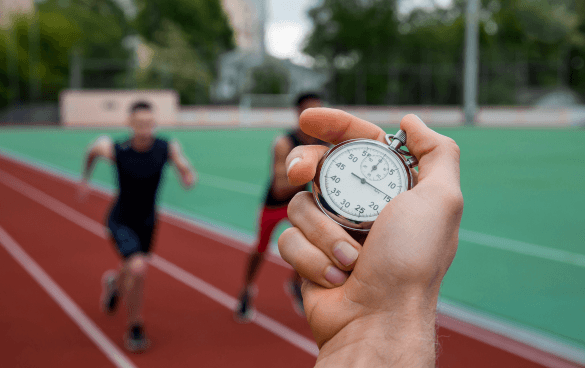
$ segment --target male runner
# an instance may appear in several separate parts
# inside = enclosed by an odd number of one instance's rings
[[[155,122],[151,105],[146,102],[136,102],[131,106],[129,121],[132,134],[128,140],[114,143],[109,137],[100,137],[88,149],[80,190],[82,197],[88,190],[88,184],[96,158],[103,158],[116,165],[119,188],[118,195],[107,219],[107,226],[110,232],[111,239],[122,259],[122,264],[118,272],[111,270],[105,273],[103,279],[102,308],[107,315],[114,315],[120,301],[124,296],[127,309],[128,323],[128,330],[125,336],[125,347],[132,352],[142,352],[148,347],[148,341],[144,333],[142,311],[142,300],[148,256],[151,250],[152,240],[157,218],[155,205],[157,192],[165,163],[169,160],[174,164],[185,188],[192,188],[196,181],[196,173],[182,153],[177,141],[170,143],[155,136]]]
[[[235,314],[236,321],[244,323],[252,319],[252,312],[253,282],[264,259],[264,255],[269,243],[271,235],[278,223],[287,218],[287,206],[291,199],[299,192],[307,190],[307,185],[293,186],[288,183],[287,172],[285,161],[289,153],[297,146],[304,145],[324,144],[325,143],[306,134],[298,128],[283,136],[277,138],[273,147],[273,158],[272,177],[268,188],[260,218],[259,231],[256,248],[250,254],[245,275],[244,285],[240,294],[239,301]],[[301,291],[301,278],[295,271],[289,283],[285,286],[293,301],[293,307],[297,313],[304,316],[304,312]],[[320,97],[313,93],[301,94],[297,99],[296,104],[298,115],[308,108],[320,107],[322,105]]]

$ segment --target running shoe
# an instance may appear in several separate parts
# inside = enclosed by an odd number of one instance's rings
[[[150,341],[146,337],[144,333],[144,329],[142,325],[136,324],[131,327],[125,336],[125,346],[128,351],[135,353],[139,353],[144,351],[150,346]]]
[[[105,272],[102,278],[102,295],[100,301],[101,307],[105,314],[110,315],[114,315],[116,312],[119,300],[119,295],[116,284],[117,279],[117,275],[114,270],[110,270]]]
[[[252,304],[252,300],[255,295],[256,291],[254,287],[248,287],[243,289],[238,300],[238,303],[234,312],[234,319],[239,323],[249,323],[254,317],[254,312]]]
[[[284,283],[284,287],[285,291],[290,297],[292,302],[293,308],[298,315],[302,317],[305,317],[304,307],[302,294],[301,289],[301,283],[295,282],[294,280],[290,280]]]

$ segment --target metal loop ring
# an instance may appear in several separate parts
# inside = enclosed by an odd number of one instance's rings
[[[385,138],[388,145],[392,145],[391,144],[392,141],[390,139],[394,140],[395,136],[394,134],[386,134]]]
[[[412,156],[413,158],[414,156],[414,155],[409,153],[409,152],[403,150],[402,147],[405,147],[405,145],[400,148],[400,149],[394,151],[406,157]],[[393,134],[386,134],[385,138],[388,145],[390,146],[392,142],[395,138],[395,135]]]

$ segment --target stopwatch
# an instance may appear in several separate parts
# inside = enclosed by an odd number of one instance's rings
[[[360,232],[368,232],[376,219],[385,206],[399,194],[413,188],[413,177],[410,169],[418,165],[417,158],[400,148],[406,145],[406,133],[400,129],[396,134],[386,134],[386,144],[375,140],[365,139],[353,139],[339,143],[326,152],[319,162],[313,182],[313,196],[318,206],[325,214],[344,228]]]

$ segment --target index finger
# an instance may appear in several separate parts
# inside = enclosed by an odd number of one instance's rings
[[[419,162],[419,184],[430,184],[435,185],[439,184],[450,187],[455,189],[459,189],[459,158],[460,154],[459,149],[455,141],[450,138],[440,134],[427,127],[425,123],[416,116],[412,114],[408,114],[401,121],[401,129],[406,132],[407,137],[406,144],[410,153],[415,155]]]
[[[302,131],[314,137],[333,144],[337,144],[347,140],[361,138],[376,140],[384,143],[386,133],[376,125],[361,119],[341,110],[326,108],[311,108],[306,110],[301,114],[299,123]]]

